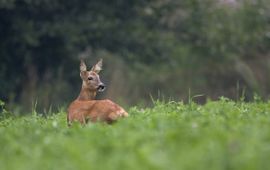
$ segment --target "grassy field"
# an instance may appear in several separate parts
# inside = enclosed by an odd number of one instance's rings
[[[119,121],[112,125],[108,125],[100,123],[92,124],[83,127],[77,124],[70,128],[66,127],[66,115],[65,110],[45,118],[34,114],[32,116],[3,118],[0,122],[0,170],[62,170],[84,170],[88,169],[97,170],[113,169],[118,170],[142,169],[187,170],[192,169],[219,170],[224,169],[247,170],[265,170],[270,168],[270,102],[256,102],[252,103],[234,102],[223,98],[218,101],[209,101],[205,105],[187,104],[172,102],[166,103],[156,102],[154,107],[145,109],[133,107],[129,109],[130,117]]]

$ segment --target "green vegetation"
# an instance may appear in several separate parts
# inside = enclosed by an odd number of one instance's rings
[[[111,126],[102,123],[90,124],[83,127],[75,123],[70,129],[66,125],[66,113],[62,109],[56,114],[51,114],[41,118],[35,111],[32,116],[18,117],[11,116],[0,119],[0,144],[1,148],[0,157],[1,169],[10,170],[18,169],[22,170],[37,169],[42,170],[53,169],[58,170],[77,169],[113,169],[117,170],[122,169],[198,169],[212,170],[233,169],[237,170],[242,169],[249,170],[268,169],[270,165],[269,159],[270,155],[270,101],[262,102],[258,99],[252,103],[234,102],[223,97],[218,101],[209,101],[204,105],[198,105],[194,103],[184,104],[180,102],[155,102],[154,107],[145,109],[133,107],[129,109],[130,117],[119,121]]]

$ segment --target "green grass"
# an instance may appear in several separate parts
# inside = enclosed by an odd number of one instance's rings
[[[185,170],[194,169],[217,170],[224,169],[246,170],[269,169],[270,165],[270,102],[238,103],[225,99],[218,101],[209,101],[206,105],[187,104],[172,102],[167,103],[157,102],[153,108],[142,109],[134,107],[129,109],[130,117],[119,121],[111,126],[102,123],[90,124],[83,127],[77,124],[70,128],[66,127],[66,113],[62,111],[46,118],[35,115],[17,118],[13,117],[2,119],[0,123],[0,170],[16,169],[21,170],[70,170],[88,169],[99,170],[111,169],[120,170],[144,169]]]

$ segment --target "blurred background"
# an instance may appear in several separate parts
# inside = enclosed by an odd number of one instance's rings
[[[34,107],[43,112],[63,106],[75,99],[79,93],[81,86],[81,81],[79,75],[79,58],[84,58],[90,68],[100,58],[104,59],[104,69],[101,73],[101,80],[108,85],[107,90],[98,98],[109,98],[125,106],[141,105],[146,106],[151,104],[151,98],[161,98],[167,100],[186,101],[192,96],[201,95],[193,99],[199,103],[203,103],[209,98],[214,100],[222,96],[237,100],[244,96],[247,101],[253,100],[254,94],[265,99],[269,98],[270,86],[270,0],[264,0],[114,0],[4,0],[0,0],[0,99],[6,103],[10,108],[26,112]]]

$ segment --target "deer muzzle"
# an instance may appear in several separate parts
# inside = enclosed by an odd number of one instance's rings
[[[103,83],[97,86],[99,87],[97,88],[98,92],[103,92],[106,88],[106,87]]]

